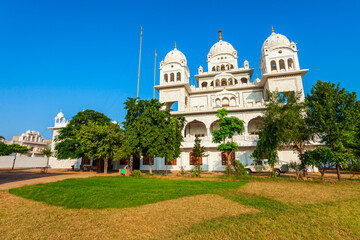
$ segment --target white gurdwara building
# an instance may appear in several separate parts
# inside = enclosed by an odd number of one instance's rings
[[[245,59],[242,66],[238,66],[238,53],[230,43],[223,41],[220,29],[219,34],[219,41],[212,46],[207,56],[208,72],[201,65],[198,69],[198,73],[195,78],[199,87],[191,86],[189,82],[190,74],[185,55],[176,48],[169,52],[160,64],[160,84],[155,87],[159,93],[159,101],[165,103],[168,110],[176,102],[178,106],[177,111],[173,111],[172,115],[185,115],[187,124],[183,131],[184,141],[181,148],[182,152],[180,157],[174,160],[168,168],[172,170],[180,170],[181,166],[188,170],[192,169],[191,152],[194,145],[194,140],[197,135],[202,141],[202,145],[206,147],[208,157],[202,158],[202,168],[206,171],[224,171],[227,163],[220,152],[216,150],[217,144],[212,143],[211,131],[217,128],[217,109],[226,108],[231,116],[235,116],[245,122],[245,131],[240,135],[233,137],[239,146],[239,150],[235,153],[235,158],[244,164],[252,164],[251,155],[257,144],[259,128],[265,107],[264,103],[267,98],[266,91],[293,92],[300,92],[304,100],[302,78],[309,70],[300,68],[296,43],[290,42],[286,36],[274,32],[266,39],[262,46],[260,63],[261,79],[257,78],[251,82],[254,69],[250,68],[249,62]],[[277,152],[281,161],[288,162],[298,160],[297,154],[290,149]],[[153,170],[165,170],[165,159],[157,158],[154,163]],[[140,170],[148,170],[148,165],[141,160]]]

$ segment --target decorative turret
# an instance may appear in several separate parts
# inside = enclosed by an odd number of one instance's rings
[[[275,33],[272,27],[272,33],[265,41],[262,47],[262,54],[260,62],[260,69],[263,74],[283,72],[293,71],[300,70],[297,53],[298,51],[294,42],[290,42],[287,37],[279,33]]]
[[[160,62],[160,85],[172,84],[179,83],[188,83],[189,81],[190,73],[187,65],[187,61],[185,56],[182,52],[177,49],[176,42],[173,50],[171,51],[166,55],[164,60]]]

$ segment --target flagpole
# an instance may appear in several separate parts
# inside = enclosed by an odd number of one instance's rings
[[[141,27],[141,31],[140,42],[140,46],[139,61],[138,76],[137,91],[137,97],[136,102],[138,102],[139,94],[139,88],[140,72],[141,59],[141,55],[142,39],[142,25]]]
[[[154,70],[154,84],[153,95],[153,99],[155,99],[155,91],[156,77],[156,59],[157,55],[156,50],[155,48],[155,55]]]

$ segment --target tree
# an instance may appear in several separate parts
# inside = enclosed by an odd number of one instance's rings
[[[353,146],[356,145],[354,135],[359,124],[360,108],[360,103],[357,101],[355,92],[350,93],[343,88],[341,89],[339,84],[336,85],[330,82],[325,82],[318,80],[311,90],[311,94],[308,94],[306,98],[308,120],[307,122],[312,130],[334,153],[334,161],[336,168],[339,182],[341,179],[340,170],[341,166],[346,167],[349,161],[355,158],[355,152]]]
[[[12,153],[12,149],[9,147],[10,146],[2,142],[0,142],[0,156],[6,156]]]
[[[10,143],[9,148],[11,152],[11,153],[15,153],[15,156],[13,161],[12,170],[15,168],[15,164],[17,156],[18,153],[23,154],[30,152],[30,149],[26,147],[22,146],[18,144],[11,144]]]
[[[67,125],[67,126],[59,131],[59,135],[55,137],[56,147],[55,145],[56,155],[58,159],[65,159],[72,158],[72,159],[84,157],[85,155],[78,140],[77,135],[80,131],[83,126],[87,125],[89,121],[95,122],[101,125],[107,124],[111,121],[108,117],[101,113],[97,112],[93,110],[83,110],[85,111],[78,112]]]
[[[161,138],[163,139],[160,141],[165,143],[160,146],[159,153],[159,157],[165,157],[166,161],[166,176],[168,171],[167,167],[169,162],[176,158],[180,156],[181,151],[180,150],[181,144],[183,141],[182,129],[184,128],[186,122],[185,117],[180,115],[174,116],[171,115],[169,110],[163,111],[164,117],[164,121],[162,125],[163,132]]]
[[[121,154],[123,157],[130,156],[130,167],[132,171],[133,156],[135,155],[151,157],[165,157],[169,161],[180,155],[180,148],[183,138],[181,132],[184,126],[185,120],[183,116],[171,116],[170,111],[168,110],[161,110],[164,106],[164,104],[155,99],[149,100],[137,100],[133,98],[129,98],[125,103],[125,108],[127,111],[124,124],[125,136],[125,143]],[[151,172],[151,165],[149,165],[149,169]]]
[[[252,155],[256,158],[263,158],[267,157],[273,169],[278,157],[276,151],[285,146],[288,146],[298,153],[301,158],[305,151],[305,147],[313,138],[313,133],[306,123],[305,105],[304,101],[301,101],[301,93],[287,92],[283,93],[275,92],[268,92],[269,99],[266,105],[266,108],[263,119],[263,125],[259,135],[259,141],[256,149]],[[305,177],[306,169],[306,165],[303,169]]]
[[[47,148],[44,149],[40,152],[47,157],[46,169],[47,167],[48,169],[49,163],[49,159],[52,155],[52,153],[51,149]]]
[[[231,161],[231,156],[238,148],[238,144],[232,140],[235,134],[241,134],[244,130],[244,121],[238,118],[233,116],[231,117],[227,117],[228,113],[227,109],[219,109],[217,115],[218,118],[220,119],[218,123],[220,129],[212,131],[213,139],[213,143],[220,143],[217,149],[225,154],[227,160],[228,166],[228,174],[230,173]]]
[[[81,150],[85,155],[85,156],[91,159],[104,159],[104,173],[107,174],[108,167],[108,163],[110,159],[114,159],[116,152],[120,149],[122,142],[122,138],[123,138],[121,129],[119,125],[112,123],[102,124],[98,122],[90,121],[82,127],[78,133],[76,141],[80,142]]]
[[[205,154],[206,148],[203,146],[201,146],[201,140],[197,135],[195,138],[194,147],[193,147],[191,156],[195,158],[194,160],[196,161],[195,171],[195,175],[200,176],[201,171],[201,167],[199,162],[199,158],[205,157],[209,156]]]

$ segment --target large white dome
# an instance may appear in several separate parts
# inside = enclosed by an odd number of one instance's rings
[[[262,49],[263,50],[266,48],[282,47],[282,46],[286,47],[290,47],[290,42],[287,37],[281,34],[275,33],[273,32],[265,41],[263,44]]]
[[[175,48],[166,55],[164,61],[166,63],[176,62],[187,65],[186,64],[187,62],[185,55],[182,52]]]
[[[213,57],[220,54],[230,54],[232,55],[237,52],[236,51],[233,46],[229,43],[225,41],[220,40],[220,41],[214,44],[211,48],[208,55],[209,57]]]

